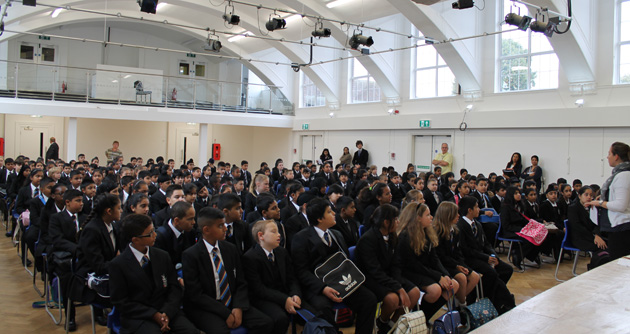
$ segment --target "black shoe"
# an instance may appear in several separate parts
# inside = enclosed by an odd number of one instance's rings
[[[68,322],[68,326],[67,328],[68,332],[73,332],[77,330],[77,326],[75,321],[73,320],[69,320]]]
[[[512,262],[515,267],[520,270],[523,270],[522,265],[522,261],[520,257],[515,254],[515,255],[512,256]]]
[[[98,315],[100,316],[96,316],[95,319],[96,323],[100,325],[101,326],[107,326],[107,317],[102,315]]]
[[[6,232],[5,236],[8,237],[12,237],[13,236],[13,232],[9,231],[10,232]]]
[[[25,267],[26,265],[26,267],[30,267],[32,265],[32,261],[28,259],[26,259]],[[24,262],[23,263],[24,265]]]
[[[382,322],[379,317],[379,319],[376,320],[377,327],[378,329],[377,333],[380,334],[386,334],[390,331],[391,327],[388,323]]]

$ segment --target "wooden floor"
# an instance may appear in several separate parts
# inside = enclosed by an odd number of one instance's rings
[[[25,271],[9,238],[0,236],[0,260],[0,319],[2,319],[2,327],[0,333],[6,334],[23,333],[65,333],[62,325],[56,326],[44,309],[33,309],[31,303],[42,300],[33,289],[31,276]],[[554,277],[555,265],[549,264],[543,264],[541,269],[529,268],[523,273],[515,272],[510,281],[508,287],[516,297],[517,305],[558,284]],[[77,311],[76,320],[78,327],[77,333],[91,333],[90,312],[88,307],[79,307]],[[572,261],[564,261],[560,266],[560,279],[566,279],[572,278],[571,271]],[[584,272],[589,259],[581,256],[578,263],[578,273]],[[97,333],[107,333],[106,328],[97,325]],[[353,328],[343,330],[345,334],[352,333]],[[500,255],[501,260],[505,260],[505,255]],[[41,279],[37,281],[41,288]]]

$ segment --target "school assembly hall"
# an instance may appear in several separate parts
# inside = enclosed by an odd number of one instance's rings
[[[0,242],[0,315],[4,321],[2,333],[345,333],[403,333],[410,325],[415,333],[621,333],[626,331],[630,249],[630,0],[53,0],[5,0],[0,3],[0,220],[5,236]]]

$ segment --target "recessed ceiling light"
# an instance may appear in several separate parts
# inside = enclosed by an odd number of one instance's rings
[[[65,9],[62,8],[57,8],[52,12],[51,17],[54,18],[58,17],[60,13]]]
[[[326,5],[326,7],[330,8],[334,8],[341,5],[351,2],[353,0],[336,0],[334,1],[328,2]]]

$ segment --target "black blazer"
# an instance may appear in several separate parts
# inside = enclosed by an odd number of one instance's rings
[[[571,242],[573,246],[582,250],[595,251],[598,249],[594,242],[594,236],[600,234],[599,226],[594,224],[590,218],[589,213],[579,201],[577,201],[568,207],[568,214],[569,236]]]
[[[167,202],[166,201],[166,196],[158,189],[150,198],[150,212],[155,213],[168,206]]]
[[[25,186],[19,189],[15,205],[15,210],[19,215],[28,209],[29,209],[31,199],[33,198],[33,192],[31,188],[31,184],[30,183]]]
[[[348,223],[344,222],[340,214],[336,214],[336,225],[331,228],[339,231],[342,235],[348,247],[355,246],[359,240],[359,224],[352,218],[348,220]]]
[[[53,214],[50,218],[48,231],[53,243],[53,251],[64,251],[69,252],[74,255],[76,255],[78,244],[78,236],[81,231],[77,231],[76,226],[71,217],[66,210],[61,211],[61,212]],[[78,214],[79,227],[81,227],[86,217],[81,213]]]
[[[59,147],[57,143],[56,142],[52,142],[54,143],[51,143],[45,155],[46,157],[46,161],[53,160],[58,160],[59,158]]]
[[[451,270],[451,272],[455,270],[458,265],[462,266],[466,268],[470,271],[472,271],[465,263],[465,259],[460,247],[460,239],[461,232],[457,233],[453,233],[453,238],[440,236],[438,246],[436,247],[436,251],[439,258],[444,267]],[[478,234],[484,234],[483,229],[482,230],[478,230]]]
[[[243,208],[244,211],[246,215],[251,212],[256,210],[253,209],[256,207],[256,201],[258,193],[256,192],[255,194],[251,192],[248,192],[245,196],[245,202]]]
[[[217,315],[222,319],[226,320],[231,313],[231,309],[225,306],[221,301],[216,298],[216,289],[213,264],[204,241],[200,240],[197,244],[191,247],[184,252],[182,256],[183,274],[186,287],[184,295],[184,309],[188,308]],[[225,269],[232,298],[231,307],[246,310],[249,308],[248,288],[242,266],[240,257],[235,246],[228,242],[222,241],[218,241],[219,248]]]
[[[242,177],[244,181],[245,189],[249,189],[249,185],[250,185],[252,181],[252,177],[250,172],[241,169],[241,177]]]
[[[388,247],[383,238],[383,236],[377,228],[370,228],[360,239],[356,247],[356,264],[366,277],[366,280],[369,280],[394,292],[402,288],[401,281],[402,277],[399,260],[395,255],[396,250],[395,245]]]
[[[308,298],[321,294],[326,285],[318,278],[314,274],[315,268],[327,260],[330,255],[330,250],[319,237],[313,226],[309,227],[297,233],[292,241],[291,255],[292,255],[296,275],[303,289],[305,297]],[[342,236],[338,231],[329,229],[330,234],[338,243],[342,247],[339,249],[349,256],[348,251]],[[334,241],[331,244],[336,245]]]
[[[521,230],[529,221],[520,213],[513,207],[505,203],[504,203],[501,210],[500,217],[502,233],[504,237],[513,238],[517,238],[516,232],[520,232]]]
[[[288,222],[289,219],[294,215],[298,213],[298,211],[292,203],[287,200],[287,201],[286,205],[282,208],[280,214],[282,223],[283,222]]]
[[[39,219],[39,223],[40,231],[39,242],[36,251],[36,255],[40,257],[43,252],[49,253],[53,250],[53,242],[49,232],[50,220],[51,216],[57,213],[57,209],[54,200],[49,199],[44,208],[40,212]]]
[[[228,238],[226,232],[226,237],[225,241],[230,242],[236,246],[239,256],[241,256],[252,247],[253,243],[253,237],[250,231],[251,230],[248,224],[241,220],[239,220],[232,223],[233,231],[232,237]],[[282,235],[282,230],[279,225],[279,231]]]
[[[286,223],[284,223],[286,235],[286,239],[287,243],[286,248],[290,249],[293,239],[297,233],[309,226],[309,223],[302,213],[297,213],[291,217]]]
[[[301,292],[293,270],[292,262],[287,250],[279,246],[273,250],[275,264],[271,263],[260,245],[256,244],[243,255],[243,262],[248,283],[250,300],[259,301],[269,301],[281,306],[284,310],[285,303],[288,298],[295,295],[301,296]],[[278,270],[280,282],[276,282],[276,279],[273,273],[274,268]],[[272,289],[278,284],[282,285],[282,290]]]
[[[171,207],[167,206],[154,214],[153,220],[155,227],[160,227],[166,225],[171,218],[170,208]]]
[[[400,208],[402,201],[404,198],[406,194],[405,190],[403,189],[403,185],[398,185],[398,187],[393,183],[389,182],[389,187],[391,191],[392,201],[391,199],[392,205],[393,205],[399,208]]]
[[[526,200],[522,202],[525,209],[524,215],[531,219],[536,219],[534,220],[540,221],[540,214],[541,210],[539,205],[537,204],[539,203],[534,203],[534,205],[532,205]]]
[[[425,202],[425,204],[429,207],[431,215],[435,215],[435,213],[439,205],[443,200],[443,196],[442,195],[439,191],[436,191],[436,195],[437,194],[440,201],[441,202],[437,203],[432,193],[429,189],[425,188],[423,191],[423,195]]]
[[[501,214],[501,209],[503,201],[504,200],[499,199],[496,195],[491,198],[491,203],[493,207],[497,213]]]
[[[30,218],[29,216],[30,224],[29,231],[35,227],[39,232],[40,226],[40,219],[41,213],[43,209],[47,204],[43,202],[43,198],[41,195],[36,198],[32,199],[29,206]]]
[[[559,230],[564,230],[564,224],[560,217],[560,211],[558,205],[554,207],[549,200],[544,200],[540,206],[540,218],[548,222],[553,222]]]
[[[329,173],[327,178],[326,174],[322,171],[315,175],[315,177],[319,177],[323,178],[327,181],[327,185],[329,186],[335,183],[337,181],[333,172]]]
[[[83,195],[83,208],[82,213],[86,215],[89,215],[93,207],[94,199],[95,198],[90,199],[85,195]]]
[[[427,240],[425,248],[420,255],[416,255],[411,246],[409,234],[404,230],[399,236],[399,240],[396,252],[397,252],[404,278],[405,277],[416,284],[423,280],[418,276],[425,276],[429,277],[436,282],[438,282],[442,276],[450,276],[448,272],[442,264],[438,256],[435,248],[431,245],[429,240]]]
[[[9,173],[8,169],[6,167],[2,167],[0,170],[0,187],[7,189],[5,188],[7,188],[9,184],[9,180],[11,175],[14,175],[15,171],[15,170],[10,174],[8,179],[7,174],[8,173]]]
[[[182,252],[194,245],[196,234],[192,231],[183,233],[180,237],[182,238],[179,243],[173,231],[168,224],[164,225],[159,227],[156,231],[156,238],[154,247],[158,248],[167,252],[172,262],[173,267],[182,262]]]
[[[364,169],[367,164],[369,157],[369,153],[366,149],[362,149],[361,155],[360,153],[359,155],[359,150],[356,151],[353,156],[352,163],[354,165],[361,165]]]
[[[471,227],[462,217],[458,221],[457,226],[459,230],[459,247],[466,261],[473,259],[475,259],[487,262],[491,254],[496,254],[496,252],[489,242],[486,237],[481,223],[475,220],[474,222],[478,231],[476,238]]]
[[[149,254],[153,283],[139,264],[131,249],[127,247],[121,255],[112,260],[109,268],[111,301],[121,312],[121,324],[124,329],[134,333],[143,322],[153,322],[152,316],[157,312],[164,313],[171,319],[179,312],[183,294],[183,289],[179,283],[173,266],[167,253],[154,247],[149,247],[148,254]]]

